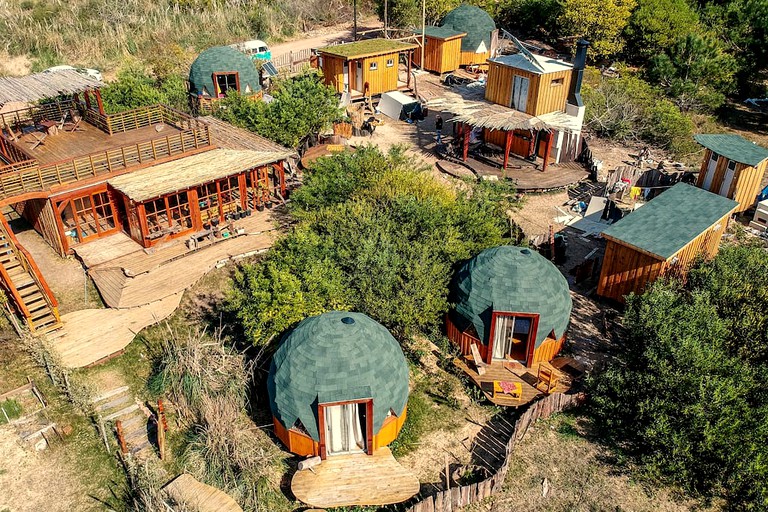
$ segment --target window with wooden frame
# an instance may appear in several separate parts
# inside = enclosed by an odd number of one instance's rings
[[[491,360],[514,360],[526,364],[532,358],[538,324],[538,315],[533,314],[506,312],[494,312],[492,316],[491,337],[490,342]]]
[[[240,192],[238,176],[232,176],[218,182],[220,193],[222,211],[224,215],[235,212],[239,209],[241,204],[240,199]]]
[[[560,86],[564,85],[564,79],[565,78],[561,77],[559,78],[558,78],[551,80],[550,85],[553,86]]]
[[[144,203],[145,218],[149,235],[160,232],[164,229],[170,227],[165,200],[163,197]]]
[[[386,63],[386,67],[389,68],[394,66],[394,59],[390,59],[392,58],[388,59],[387,59]]]
[[[217,187],[215,181],[198,187],[197,190],[198,200],[201,218],[204,223],[211,222],[214,218],[218,220],[220,216],[219,207],[219,199]]]
[[[171,229],[175,232],[185,231],[191,229],[193,225],[187,191],[163,197],[143,203],[146,221],[149,235],[162,232],[164,230]]]
[[[59,202],[57,206],[60,212],[60,216],[65,232],[70,244],[76,244],[97,237],[103,234],[112,232],[117,229],[116,220],[111,202],[107,192],[99,192],[78,197]]]
[[[269,167],[262,167],[248,172],[246,176],[246,185],[248,193],[248,203],[249,207],[256,208],[271,200],[271,189]]]
[[[378,63],[376,62],[371,62],[369,66],[369,70],[372,71],[376,71],[378,68]]]
[[[239,80],[239,73],[235,72],[220,72],[213,74],[213,81],[216,87],[217,94],[220,98],[224,96],[231,90],[240,91]]]
[[[172,195],[166,197],[168,213],[171,221],[171,227],[179,226],[180,230],[182,231],[193,228],[193,224],[187,191],[176,194]]]

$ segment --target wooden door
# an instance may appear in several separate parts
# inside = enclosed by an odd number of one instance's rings
[[[702,188],[705,190],[710,191],[713,179],[716,171],[719,155],[713,151],[711,153],[711,157],[709,161]]]
[[[515,74],[514,78],[512,92],[512,97],[511,106],[515,109],[519,111],[525,112],[527,107],[527,103],[530,80],[526,78],[516,75]]]
[[[736,162],[731,159],[728,163],[727,169],[721,185],[719,191],[719,195],[726,197],[729,197],[729,192],[731,188],[735,174],[736,170]]]

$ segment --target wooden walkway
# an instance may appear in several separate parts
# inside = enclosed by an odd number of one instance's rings
[[[454,364],[470,377],[474,383],[480,387],[488,400],[497,405],[518,407],[528,403],[545,394],[536,387],[539,367],[542,363],[537,363],[530,368],[510,369],[505,368],[501,362],[495,362],[491,365],[486,365],[486,371],[484,375],[478,375],[474,363],[470,357],[455,359]],[[580,377],[583,371],[578,363],[571,358],[561,357],[553,360],[550,364],[561,371],[562,375],[557,386],[552,389],[548,394],[567,392],[576,378]],[[503,394],[493,397],[493,381],[503,381],[520,383],[522,390],[522,395],[519,399]]]
[[[183,511],[196,512],[243,512],[241,507],[229,495],[218,489],[200,482],[188,474],[181,474],[165,485],[163,489],[172,500],[183,507]]]
[[[530,162],[518,159],[510,159],[510,165],[506,171],[506,178],[512,181],[519,192],[540,192],[561,189],[577,183],[588,178],[589,174],[579,163],[552,164],[543,172]],[[466,163],[478,177],[486,179],[493,177],[501,180],[504,176],[501,169],[476,160],[470,157]],[[452,175],[466,175],[468,168],[458,163],[445,160],[441,160],[436,163],[442,171]]]
[[[179,305],[182,294],[178,293],[142,307],[121,310],[113,309],[86,309],[62,315],[63,329],[48,336],[51,348],[59,355],[62,365],[69,368],[87,367],[107,360],[122,353],[127,345],[133,340],[137,333],[146,327],[159,322],[171,315]]]
[[[297,471],[293,477],[291,485],[292,492],[300,501],[314,507],[321,508],[348,506],[382,505],[399,503],[408,500],[420,490],[419,480],[395,460],[388,448],[384,447],[374,452],[371,456],[363,454],[332,456],[323,461],[320,465],[313,468],[314,472],[309,470]]]

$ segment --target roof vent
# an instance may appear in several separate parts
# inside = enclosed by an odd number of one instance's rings
[[[530,255],[531,253],[532,252],[528,249],[526,248],[519,251],[524,255]]]
[[[351,325],[355,323],[355,321],[353,318],[349,317],[343,317],[341,320],[342,323],[349,325]]]

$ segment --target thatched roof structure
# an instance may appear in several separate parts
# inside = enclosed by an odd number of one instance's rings
[[[457,95],[451,95],[450,97],[438,98],[427,103],[427,107],[451,113],[456,116],[449,121],[464,123],[474,127],[508,131],[515,130],[550,130],[550,126],[539,118],[520,111],[485,101],[467,101]]]
[[[136,202],[142,202],[175,192],[188,189],[198,185],[243,172],[253,168],[282,160],[292,154],[289,149],[283,152],[221,149],[214,149],[176,160],[152,166],[109,179],[108,184]]]
[[[33,74],[22,77],[0,77],[0,106],[10,102],[30,103],[65,95],[77,94],[87,90],[99,89],[103,84],[98,80],[73,70],[60,70],[58,71],[47,71]]]
[[[296,152],[290,149],[284,147],[251,131],[238,127],[212,116],[204,116],[198,118],[210,126],[210,131],[213,144],[220,148],[238,150],[247,150],[279,153],[288,156],[298,156]]]

